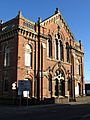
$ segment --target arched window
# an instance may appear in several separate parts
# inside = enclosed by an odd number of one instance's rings
[[[28,66],[32,67],[32,49],[31,45],[27,44],[26,46],[25,53],[25,66]]]
[[[70,62],[69,57],[69,45],[70,44],[66,43],[66,62]]]
[[[56,38],[55,43],[55,57],[58,61],[58,40]]]
[[[51,59],[52,55],[52,41],[51,36],[48,40],[48,57],[50,57]]]
[[[60,43],[60,60],[63,61],[63,45],[61,40]]]
[[[4,49],[4,67],[11,65],[10,64],[10,50],[7,44]]]

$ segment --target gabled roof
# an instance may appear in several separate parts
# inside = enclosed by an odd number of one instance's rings
[[[61,19],[66,27],[66,29],[72,37],[74,41],[75,39],[76,41],[75,37],[71,31],[68,25],[62,15],[58,8],[57,7],[55,13],[51,16],[42,21],[41,24],[42,25],[46,22],[55,17],[59,15]]]

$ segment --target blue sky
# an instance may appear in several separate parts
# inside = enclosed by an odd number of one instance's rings
[[[29,19],[36,22],[39,16],[40,18],[41,16],[42,20],[48,17],[53,14],[56,8],[58,7],[63,16],[65,20],[69,26],[77,41],[81,40],[84,46],[85,53],[84,58],[84,78],[86,82],[90,82],[90,48],[90,0],[1,0],[0,3],[0,20],[1,18],[4,22],[8,20],[9,20],[17,15],[19,10],[21,10],[24,16]]]

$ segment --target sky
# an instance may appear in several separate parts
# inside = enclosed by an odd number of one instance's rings
[[[81,40],[83,45],[84,45],[84,80],[87,82],[85,83],[90,82],[90,0],[1,0],[0,3],[0,19],[2,19],[4,23],[5,22],[17,16],[18,12],[18,11],[22,11],[23,16],[35,22],[37,22],[39,16],[43,20],[54,14],[56,8],[60,8],[59,9],[63,16],[65,20],[75,37],[77,41]]]

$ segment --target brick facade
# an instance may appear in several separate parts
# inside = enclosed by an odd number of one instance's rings
[[[84,87],[84,53],[82,43],[76,41],[73,35],[65,21],[60,12],[56,8],[55,14],[43,21],[39,19],[38,23],[35,23],[27,19],[22,16],[21,12],[13,19],[5,23],[1,24],[0,25],[0,78],[0,96],[8,96],[8,97],[12,95],[12,83],[16,82],[17,84],[17,90],[18,88],[18,80],[23,80],[27,79],[30,80],[30,89],[29,96],[32,97],[40,97],[38,98],[52,97],[63,96],[74,95],[76,96],[83,95]],[[26,45],[30,45],[31,47],[31,52],[30,54],[32,59],[31,64],[31,66],[26,66],[25,63],[26,46]],[[9,66],[6,62],[5,64],[5,56],[7,61],[7,58],[5,52],[5,47],[7,44],[9,51]],[[66,44],[68,43],[69,56],[68,57],[69,61],[67,63],[67,59]],[[49,49],[50,45],[48,42],[49,38],[51,41],[51,49]],[[63,58],[61,61],[61,51],[63,51]],[[62,48],[61,50],[60,46],[62,42]],[[58,41],[56,44],[56,40]],[[72,82],[71,80],[72,77]],[[70,81],[70,86],[69,84]]]

